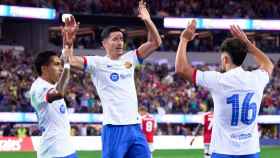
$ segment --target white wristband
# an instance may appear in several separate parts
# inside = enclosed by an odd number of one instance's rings
[[[70,20],[70,19],[72,15],[73,14],[63,14],[62,17],[62,22],[64,22],[65,24],[67,18],[68,19]]]
[[[65,63],[64,65],[64,69],[70,69],[70,64],[69,63]]]

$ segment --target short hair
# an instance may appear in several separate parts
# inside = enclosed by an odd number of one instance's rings
[[[126,34],[120,27],[114,26],[107,26],[109,27],[105,27],[102,32],[101,35],[101,39],[102,41],[110,36],[110,33],[115,32],[121,32],[123,35],[125,41],[126,35]]]
[[[48,65],[50,63],[51,59],[51,57],[56,56],[57,56],[57,53],[53,51],[42,51],[44,52],[40,52],[36,57],[34,61],[34,64],[36,71],[40,77],[42,74],[42,66]]]
[[[148,112],[148,108],[144,106],[140,106],[139,109],[139,111]]]
[[[236,38],[227,38],[226,41],[225,39],[221,45],[220,51],[228,53],[232,60],[233,64],[238,65],[236,66],[241,66],[245,59],[248,51],[248,49],[246,45],[238,39]]]

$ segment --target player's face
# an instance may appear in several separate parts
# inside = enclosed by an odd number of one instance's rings
[[[51,59],[50,63],[46,66],[45,71],[51,83],[56,83],[59,79],[63,69],[62,66],[62,64],[60,58],[57,56],[52,56]]]
[[[144,112],[140,110],[139,113],[142,117],[144,114]]]
[[[111,32],[109,37],[106,39],[104,41],[103,45],[107,52],[111,56],[117,56],[117,57],[123,54],[124,39],[123,34],[123,33],[118,31],[116,32]]]

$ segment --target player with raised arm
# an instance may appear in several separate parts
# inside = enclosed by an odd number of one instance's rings
[[[160,46],[161,42],[160,36],[155,26],[152,21],[148,11],[147,11],[145,3],[141,0],[139,3],[139,16],[144,22],[148,31],[148,38],[146,42],[141,45],[138,49],[123,53],[124,41],[124,33],[119,27],[108,27],[104,29],[101,35],[102,41],[102,45],[105,49],[106,53],[105,57],[97,56],[86,56],[82,57],[71,54],[70,59],[71,65],[87,72],[91,74],[92,81],[95,86],[100,97],[103,109],[103,119],[102,140],[102,158],[150,158],[151,154],[146,140],[140,128],[140,120],[138,112],[138,104],[134,79],[134,70],[136,65],[140,63],[148,56]],[[71,42],[75,35],[75,31],[78,26],[73,16],[68,20],[66,20],[66,24],[64,28],[66,44],[72,46]]]
[[[66,56],[64,59],[64,67],[63,69],[61,59],[57,56],[56,52],[50,51],[46,51],[38,54],[35,60],[34,64],[37,72],[39,76],[33,83],[31,87],[30,93],[31,97],[31,104],[35,109],[39,123],[39,127],[42,133],[39,149],[37,152],[37,158],[56,158],[60,157],[67,158],[77,158],[75,150],[70,140],[70,124],[67,117],[67,109],[64,97],[66,87],[70,78],[70,66],[69,61]],[[71,49],[65,49],[64,52],[66,54],[70,53]]]
[[[141,128],[147,140],[151,153],[153,153],[154,149],[153,142],[154,144],[154,134],[156,133],[157,127],[157,123],[155,119],[152,115],[148,113],[148,109],[144,106],[140,106],[142,107],[139,107],[139,113],[141,116]]]
[[[230,27],[230,31],[234,38],[229,38],[224,41],[221,46],[221,66],[225,73],[222,73],[214,71],[203,71],[197,70],[190,65],[186,53],[187,43],[196,37],[196,23],[194,19],[181,34],[180,41],[177,52],[176,59],[176,73],[194,84],[207,88],[211,93],[214,103],[214,112],[212,134],[210,149],[213,158],[259,158],[260,147],[257,126],[257,120],[264,89],[269,80],[273,69],[273,65],[269,58],[259,49],[252,43],[248,39],[245,33],[237,26],[233,25]],[[247,54],[247,52],[253,56],[260,67],[253,71],[245,71],[241,66]]]

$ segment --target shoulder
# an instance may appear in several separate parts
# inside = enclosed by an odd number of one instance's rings
[[[32,85],[30,91],[32,93],[42,93],[47,90],[54,87],[55,86],[51,84],[46,81],[42,80],[44,79],[38,78],[32,83]]]
[[[94,60],[95,61],[99,61],[104,60],[107,58],[104,56],[83,56],[84,60],[90,61]]]
[[[197,70],[196,74],[199,75],[205,75],[213,77],[220,77],[224,75],[225,74],[217,71],[205,71]]]
[[[249,77],[252,79],[254,79],[259,82],[266,84],[269,82],[269,73],[266,71],[262,69],[255,69],[257,70],[249,71],[245,71],[248,73],[253,77]]]
[[[131,50],[126,52],[120,57],[123,58],[127,58],[131,57],[136,56],[136,50]]]
[[[42,86],[46,84],[42,81],[43,80],[38,77],[32,84],[31,87],[31,91],[35,91],[41,88],[42,87],[44,87]]]

